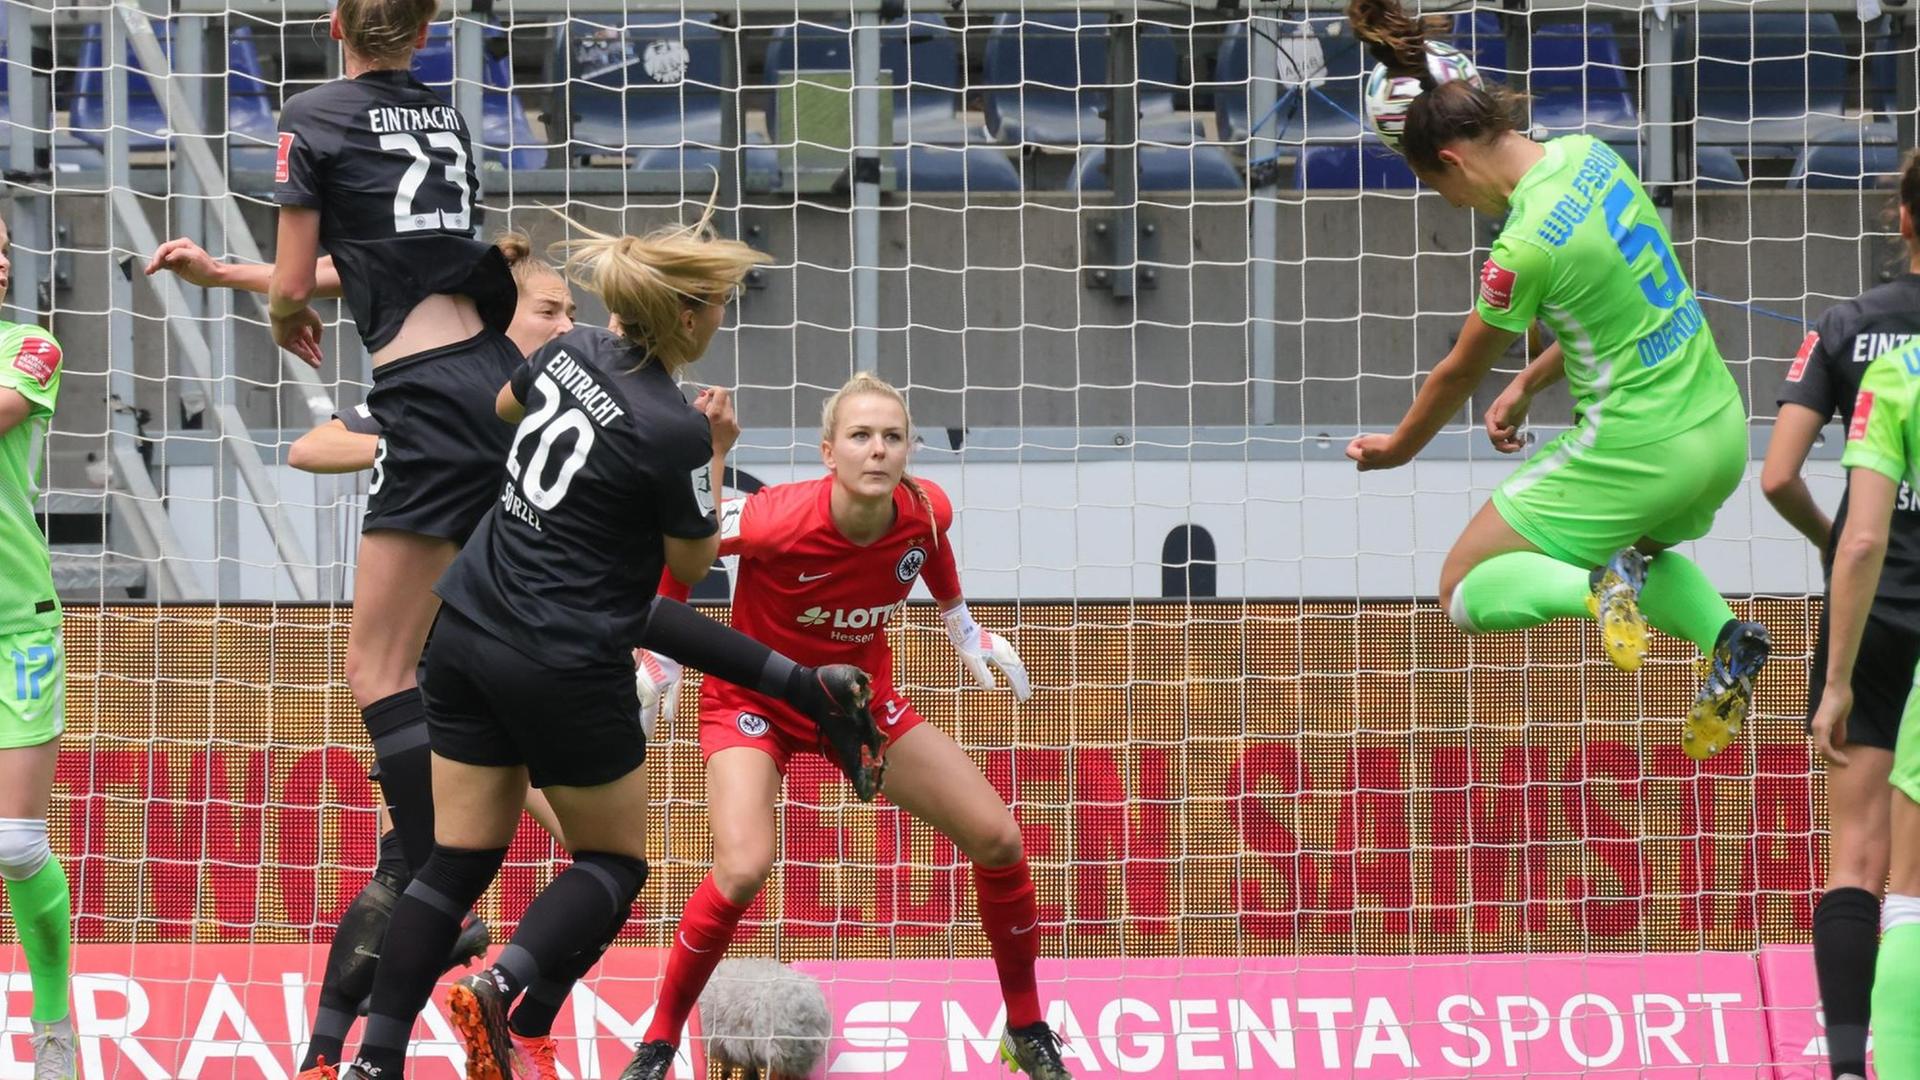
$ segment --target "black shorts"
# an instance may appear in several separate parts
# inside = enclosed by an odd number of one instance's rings
[[[516,428],[498,418],[494,408],[498,392],[525,358],[504,334],[489,330],[474,338],[376,367],[366,403],[382,430],[362,530],[391,529],[464,542],[498,498],[505,478],[504,463]]]
[[[1847,723],[1845,736],[1847,744],[1894,750],[1907,699],[1915,681],[1916,665],[1920,663],[1920,634],[1903,620],[1886,618],[1876,609],[1871,613],[1861,642],[1852,680],[1854,704]],[[1829,642],[1827,607],[1823,605],[1809,685],[1808,728],[1819,708],[1826,679]]]
[[[441,757],[467,764],[491,767],[526,766],[533,786],[590,787],[615,781],[643,765],[646,749],[632,667],[614,663],[604,668],[556,669],[541,665],[452,608],[443,606],[435,628],[434,648],[427,655],[429,676],[424,692],[431,749]]]

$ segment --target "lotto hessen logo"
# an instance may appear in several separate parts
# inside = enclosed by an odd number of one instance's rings
[[[1872,410],[1874,399],[1874,392],[1862,389],[1857,396],[1848,433],[1848,441],[1863,440],[1867,432],[1870,414]]]
[[[290,179],[290,169],[289,162],[290,154],[296,135],[292,132],[283,132],[278,134],[278,146],[275,170],[275,183],[287,183]]]
[[[828,625],[837,630],[847,629],[858,630],[876,628],[885,624],[897,610],[905,604],[904,600],[895,603],[865,607],[828,609],[815,605],[797,615],[795,621],[802,626],[817,626]]]
[[[63,356],[58,345],[48,338],[29,336],[22,340],[13,359],[12,366],[34,380],[43,389],[49,385],[57,372]]]
[[[1516,276],[1515,272],[1500,266],[1490,257],[1483,266],[1481,274],[1481,298],[1488,306],[1501,310],[1510,309]]]
[[[927,559],[927,553],[925,549],[917,545],[904,552],[896,566],[896,578],[903,584],[911,584],[918,576]]]
[[[1812,353],[1818,347],[1819,339],[1817,332],[1809,332],[1803,340],[1799,348],[1786,376],[1786,381],[1791,382],[1802,381]]]
[[[759,738],[764,736],[770,728],[770,723],[766,717],[747,712],[740,712],[737,717],[736,722],[738,729],[742,734],[751,738]]]

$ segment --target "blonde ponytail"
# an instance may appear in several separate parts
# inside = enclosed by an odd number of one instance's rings
[[[710,225],[716,204],[711,200],[700,218],[691,225],[661,227],[641,236],[605,234],[565,219],[586,237],[557,243],[553,250],[563,253],[566,276],[595,294],[618,320],[627,338],[673,373],[698,359],[698,345],[682,319],[682,312],[695,305],[726,302],[754,267],[772,261],[770,257],[739,241],[719,238]]]

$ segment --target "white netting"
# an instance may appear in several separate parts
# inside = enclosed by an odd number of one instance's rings
[[[466,111],[484,149],[483,224],[561,239],[559,217],[630,230],[694,210],[718,184],[725,229],[773,254],[694,377],[737,388],[746,436],[733,464],[743,487],[813,475],[818,401],[857,368],[907,388],[925,441],[916,467],[953,494],[965,587],[985,621],[1017,639],[1040,689],[1027,706],[967,688],[930,609],[905,618],[902,683],[1017,803],[1041,889],[1048,997],[1084,1071],[1155,1075],[1521,1075],[1723,1063],[1740,1075],[1805,1057],[1818,1032],[1801,955],[1824,869],[1824,790],[1798,735],[1819,567],[1750,483],[1693,551],[1719,585],[1770,624],[1777,647],[1749,736],[1703,771],[1678,754],[1676,729],[1695,682],[1689,650],[1663,645],[1638,679],[1615,674],[1578,626],[1466,642],[1430,604],[1446,548],[1511,464],[1477,434],[1481,398],[1410,468],[1358,479],[1340,453],[1354,430],[1388,430],[1459,327],[1495,223],[1416,192],[1404,165],[1360,133],[1361,80],[1372,62],[1333,6],[1060,5],[671,8],[546,1],[443,12],[415,69]],[[5,2],[5,155],[13,246],[9,319],[49,324],[67,356],[44,507],[68,618],[70,735],[53,817],[75,886],[87,1076],[288,1076],[331,923],[374,861],[364,735],[341,676],[362,478],[309,476],[284,465],[293,438],[366,393],[366,355],[329,308],[327,365],[315,375],[273,349],[255,298],[141,274],[156,242],[185,234],[225,259],[271,257],[274,118],[284,97],[339,73],[323,8],[184,0],[171,9]],[[1499,4],[1429,6],[1429,24],[1493,78],[1525,84],[1541,136],[1586,130],[1614,144],[1649,184],[1758,422],[1808,321],[1897,266],[1883,189],[1913,131],[1913,17],[1844,3],[1623,6],[1595,1],[1519,13]],[[785,862],[738,948],[816,963],[840,1021],[839,1072],[984,1073],[996,995],[963,857],[893,812],[844,806],[825,767],[797,770],[782,811]],[[571,1075],[612,1075],[653,988],[653,957],[710,854],[691,693],[656,752],[655,880],[607,973],[562,1021]],[[485,909],[502,934],[551,871],[549,844],[528,830]],[[1565,395],[1535,405],[1542,431],[1571,420]],[[1823,496],[1838,491],[1831,446],[1812,468]],[[26,1031],[19,966],[7,1030]]]

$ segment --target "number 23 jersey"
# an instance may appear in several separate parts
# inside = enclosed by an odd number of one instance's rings
[[[321,242],[339,269],[344,297],[368,350],[379,350],[397,334],[409,312],[426,296],[443,293],[470,295],[487,325],[503,333],[512,319],[518,293],[502,255],[476,238],[473,205],[478,194],[478,176],[468,131],[460,113],[405,70],[377,70],[318,86],[287,99],[280,118],[275,197],[278,206],[318,209],[321,215]]]
[[[631,667],[630,650],[638,644],[665,563],[663,536],[701,540],[719,529],[714,511],[711,435],[707,418],[685,400],[670,373],[621,338],[602,328],[581,327],[543,346],[511,379],[512,394],[526,407],[506,460],[501,495],[435,589],[445,602],[504,642],[551,668]]]

